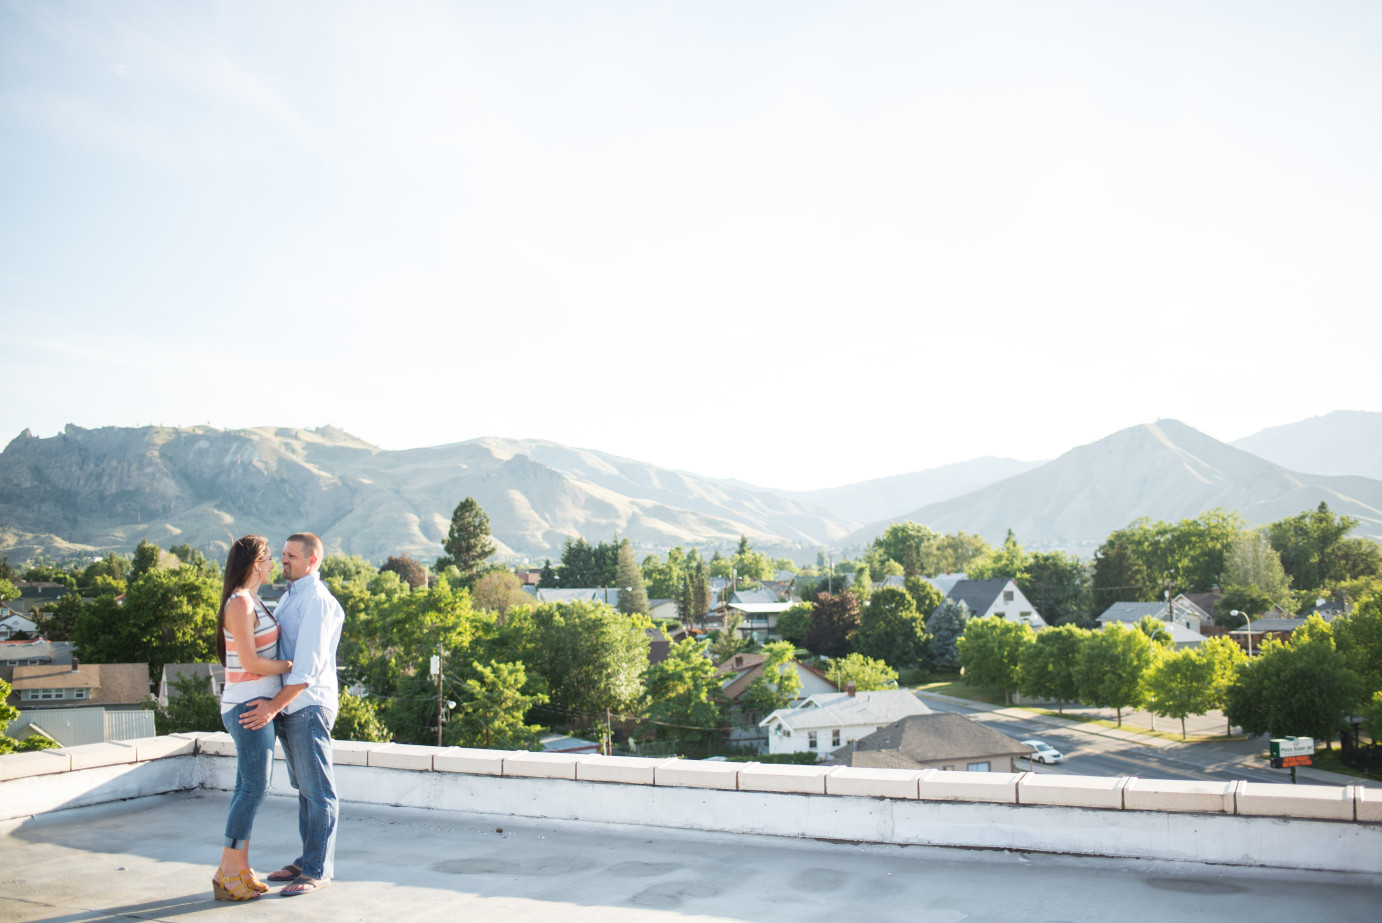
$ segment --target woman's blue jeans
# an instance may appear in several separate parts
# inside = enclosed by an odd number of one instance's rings
[[[237,773],[225,829],[225,848],[242,849],[247,846],[256,814],[267,793],[274,759],[275,729],[272,721],[257,730],[248,730],[240,724],[239,718],[258,699],[235,706],[231,711],[222,714],[223,723],[235,743],[237,755]]]

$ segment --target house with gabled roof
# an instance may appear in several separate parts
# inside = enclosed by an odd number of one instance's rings
[[[1201,635],[1205,625],[1212,622],[1212,617],[1184,594],[1180,594],[1170,600],[1170,606],[1165,602],[1115,602],[1095,619],[1101,629],[1114,621],[1132,625],[1148,615],[1162,622],[1172,622]]]
[[[964,602],[973,618],[998,617],[1011,622],[1025,623],[1038,630],[1048,627],[1044,619],[1011,578],[992,578],[981,580],[962,579],[955,582],[946,594],[947,600]]]
[[[1033,753],[1033,748],[965,716],[953,712],[909,716],[879,729],[837,752],[831,761],[855,767],[902,769],[919,769],[931,767],[946,770],[981,772],[995,771],[1008,772],[1018,771],[1017,759]]]
[[[730,731],[727,742],[735,746],[752,747],[762,751],[766,750],[768,741],[767,733],[759,724],[763,716],[759,712],[742,708],[739,703],[741,696],[761,677],[766,656],[760,653],[739,653],[717,666],[721,684],[721,694],[729,706],[730,716]],[[824,674],[812,667],[792,659],[791,664],[800,683],[800,688],[793,700],[793,705],[803,702],[811,695],[825,693],[836,693],[840,691]]]
[[[804,752],[827,756],[842,747],[904,717],[919,714],[929,714],[931,710],[909,690],[901,689],[856,692],[851,689],[844,692],[811,695],[800,707],[776,710],[759,723],[768,735],[768,752],[773,754]]]

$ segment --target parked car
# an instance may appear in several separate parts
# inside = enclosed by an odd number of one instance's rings
[[[1037,739],[1021,740],[1022,744],[1032,747],[1035,751],[1027,757],[1031,760],[1045,764],[1057,764],[1063,762],[1065,756],[1048,743]]]

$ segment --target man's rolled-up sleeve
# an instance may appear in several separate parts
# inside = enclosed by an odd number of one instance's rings
[[[320,683],[333,662],[332,651],[327,649],[332,637],[327,626],[333,612],[326,600],[315,597],[305,601],[296,644],[292,670],[284,678],[284,685],[303,685],[312,686]]]

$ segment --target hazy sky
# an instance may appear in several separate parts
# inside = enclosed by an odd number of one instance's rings
[[[1336,409],[1382,410],[1376,355],[1382,324],[1382,4],[1375,2],[959,2],[139,3],[5,3],[0,9],[0,295],[7,399],[0,406],[0,443],[27,428],[48,437],[66,425],[339,426],[386,449],[433,445],[490,435],[543,438],[702,473],[786,488],[825,487],[988,455],[1043,459],[1135,424],[1172,416],[1225,441]]]

